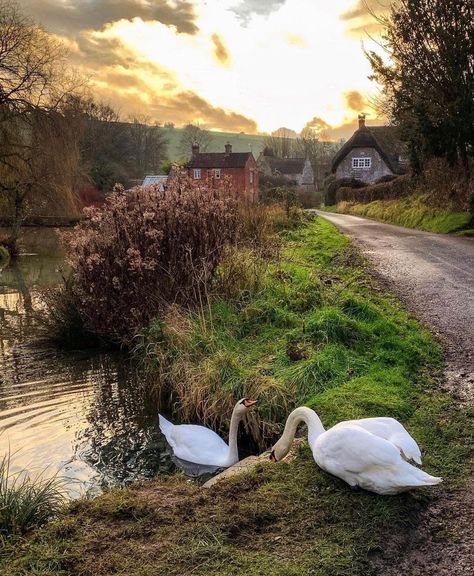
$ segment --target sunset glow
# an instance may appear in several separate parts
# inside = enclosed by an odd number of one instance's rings
[[[269,132],[285,126],[299,132],[314,118],[320,118],[333,127],[352,123],[357,113],[363,110],[371,114],[367,99],[376,89],[369,79],[370,69],[363,52],[362,41],[369,41],[365,30],[373,30],[373,19],[357,0],[277,0],[264,2],[260,0],[164,0],[156,2],[129,0],[122,2],[91,0],[85,3],[77,0],[24,0],[23,4],[44,26],[67,40],[74,62],[90,79],[93,91],[102,99],[118,107],[123,115],[140,114],[160,122],[199,123],[211,129],[253,132],[262,131]]]

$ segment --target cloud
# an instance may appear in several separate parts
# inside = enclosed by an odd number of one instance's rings
[[[253,14],[262,15],[268,15],[277,10],[284,4],[286,0],[242,0],[233,10],[244,22],[248,22]]]
[[[224,43],[220,36],[216,32],[210,37],[214,45],[214,53],[216,58],[220,64],[226,67],[230,66],[231,62],[230,55],[227,48]]]
[[[308,45],[307,41],[302,37],[298,35],[291,34],[287,34],[286,38],[288,43],[288,44],[302,48],[306,48]]]
[[[358,0],[354,6],[341,15],[341,20],[347,22],[349,32],[353,35],[359,37],[367,36],[369,34],[378,34],[385,28],[374,16],[388,16],[392,6],[396,0]]]
[[[358,112],[362,112],[366,105],[366,101],[364,96],[357,90],[353,90],[345,93],[344,95],[347,108],[353,111]]]
[[[303,131],[307,131],[309,130],[316,133],[320,133],[327,130],[331,129],[331,126],[323,119],[318,117],[314,117],[313,119],[306,123],[305,127],[304,127]]]
[[[158,21],[168,26],[174,26],[179,33],[196,34],[198,29],[195,23],[195,17],[193,3],[189,0],[119,0],[21,0],[21,5],[25,7],[25,12],[41,23],[47,26],[51,31],[63,34],[77,33],[85,29],[99,29],[106,24],[123,19],[131,20],[138,17],[144,21]]]

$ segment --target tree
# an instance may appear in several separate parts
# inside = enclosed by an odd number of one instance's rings
[[[294,145],[297,134],[286,128],[280,128],[271,134],[272,135],[266,137],[264,141],[265,148],[273,153],[273,155],[279,158],[287,158],[294,157]]]
[[[193,144],[198,144],[201,152],[207,152],[212,142],[212,136],[210,132],[192,124],[188,124],[183,128],[180,139],[179,150],[183,159],[191,156]]]
[[[387,58],[374,51],[367,53],[373,72],[373,78],[381,85],[386,96],[387,108],[393,122],[400,125],[404,137],[409,143],[410,153],[414,167],[427,157],[434,156],[445,157],[451,165],[460,161],[464,167],[466,176],[469,176],[469,156],[473,154],[474,140],[474,7],[472,0],[400,0],[393,5],[389,16],[375,17],[386,28],[381,44]]]
[[[65,96],[76,82],[75,78],[64,75],[66,52],[62,44],[22,14],[17,4],[9,0],[0,0],[0,204],[11,214],[13,224],[6,242],[14,253],[21,224],[25,215],[29,196],[36,190],[52,192],[54,182],[50,181],[46,184],[54,163],[51,153],[55,146],[44,140],[47,135],[61,138],[65,135],[57,130],[59,118],[54,112],[60,108]],[[59,157],[63,158],[69,148],[63,146],[59,151]],[[49,154],[51,162],[44,161]]]

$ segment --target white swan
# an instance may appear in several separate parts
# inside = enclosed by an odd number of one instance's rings
[[[213,431],[205,427],[197,425],[174,425],[159,414],[159,428],[172,448],[175,456],[184,461],[197,464],[226,468],[238,462],[237,436],[239,423],[249,408],[256,404],[255,400],[244,398],[236,403],[231,417],[229,433],[229,445]]]
[[[315,462],[325,471],[344,480],[352,487],[360,487],[379,494],[391,495],[419,487],[439,484],[443,480],[430,475],[410,464],[406,459],[411,459],[421,463],[421,455],[417,444],[400,423],[391,418],[371,418],[341,422],[326,431],[316,413],[307,407],[300,407],[293,411],[288,418],[283,435],[274,446],[270,458],[274,461],[281,460],[289,451],[299,423],[304,422],[308,428],[308,441],[312,450]]]

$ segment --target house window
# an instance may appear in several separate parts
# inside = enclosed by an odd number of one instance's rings
[[[194,169],[193,172],[193,178],[196,179],[201,179],[201,169]]]
[[[221,169],[215,169],[214,173],[215,179],[220,179],[221,177]]]
[[[252,169],[249,174],[249,180],[250,184],[253,184],[253,177],[254,175]]]
[[[353,158],[352,161],[352,168],[365,169],[371,168],[371,160],[373,160],[369,157],[370,158]]]

